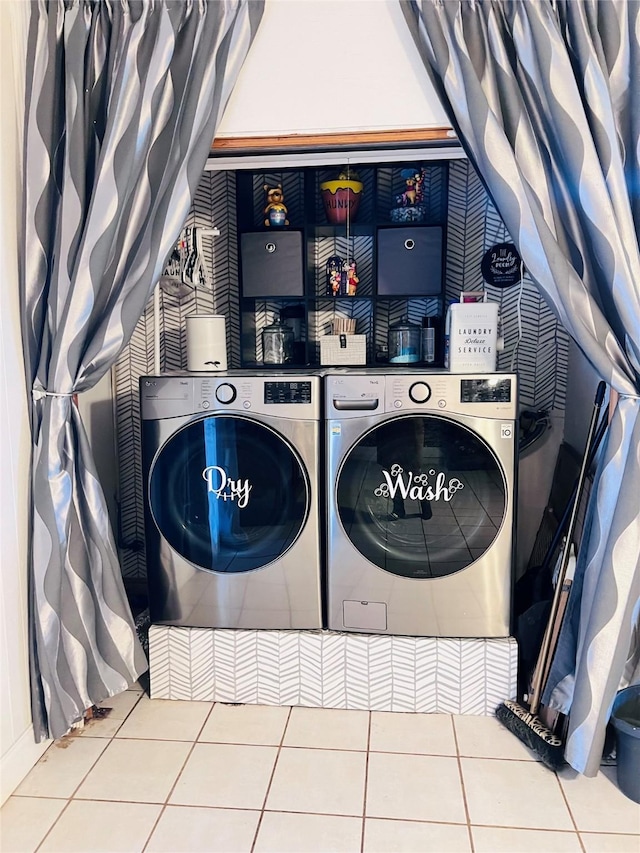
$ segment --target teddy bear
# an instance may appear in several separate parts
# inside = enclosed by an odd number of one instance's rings
[[[284,203],[284,197],[281,184],[271,188],[268,184],[264,184],[264,188],[267,203],[264,209],[265,218],[264,222],[265,226],[276,226],[289,225],[289,221],[286,217],[288,211]]]

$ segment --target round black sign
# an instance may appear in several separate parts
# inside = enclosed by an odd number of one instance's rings
[[[482,260],[481,267],[483,278],[489,284],[501,288],[507,288],[519,282],[521,277],[521,257],[513,243],[501,243],[493,246],[486,252]]]

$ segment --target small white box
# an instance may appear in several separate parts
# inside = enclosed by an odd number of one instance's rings
[[[450,323],[447,367],[452,373],[481,372],[495,372],[497,363],[497,343],[498,303],[480,302],[469,303],[455,303],[450,306]]]
[[[340,334],[338,335],[327,335],[320,338],[320,365],[366,365],[366,335],[352,335]]]

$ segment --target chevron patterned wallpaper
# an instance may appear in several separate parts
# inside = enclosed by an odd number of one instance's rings
[[[484,286],[479,265],[485,252],[491,245],[511,239],[477,175],[464,159],[449,163],[446,281],[446,299],[458,299],[460,291],[487,288],[491,300],[499,303],[505,347],[499,358],[499,370],[517,370],[520,375],[520,397],[523,408],[564,409],[568,338],[526,274],[521,284],[504,290]],[[205,172],[186,225],[220,229],[220,237],[203,236],[203,254],[213,282],[213,289],[180,287],[163,280],[160,286],[160,371],[186,369],[185,317],[192,313],[223,313],[227,319],[227,348],[229,367],[240,367],[241,359],[235,172]],[[138,377],[153,372],[154,312],[152,299],[129,344],[115,364],[115,412],[120,486],[119,501],[118,545],[125,578],[144,580],[146,575],[144,546]],[[386,328],[405,314],[415,320],[436,311],[437,303],[434,299],[391,300],[378,312],[377,341],[371,340],[373,326],[372,303],[359,299],[338,311],[358,318],[358,331],[368,333],[369,360],[374,360],[375,349],[386,342]],[[261,197],[264,183],[282,182],[291,216],[302,222],[300,173],[275,172],[254,176],[254,193]],[[358,259],[359,293],[368,294],[373,290],[373,270],[367,245],[372,238],[352,237]],[[446,176],[444,168],[431,174],[429,217],[437,219],[445,202]],[[347,254],[343,240],[316,246],[316,294],[324,292],[324,264],[329,253]],[[331,304],[310,313],[308,331],[312,341],[328,331],[337,308]],[[399,167],[382,169],[378,190],[379,205],[390,207],[399,178]],[[255,318],[255,346],[260,356],[260,329],[272,320],[281,305],[265,301],[257,302]],[[364,183],[363,218],[373,214],[365,207],[372,196],[373,169],[362,169],[361,176]],[[316,178],[318,182],[334,175],[320,171]],[[314,354],[319,362],[319,343]],[[318,210],[318,221],[322,221],[322,209]]]
[[[151,698],[388,711],[493,715],[500,702],[516,696],[517,647],[514,639],[454,639],[345,634],[327,632],[251,631],[152,626],[149,631]]]
[[[505,372],[515,371],[519,373],[521,407],[531,409],[565,409],[565,381],[568,364],[569,338],[525,271],[521,284],[505,289],[494,288],[483,281],[480,263],[487,249],[499,243],[510,242],[511,238],[477,174],[465,160],[451,162],[449,180],[449,211],[447,245],[446,295],[448,300],[457,300],[461,290],[486,290],[489,301],[498,303],[505,349],[499,354],[498,369]]]

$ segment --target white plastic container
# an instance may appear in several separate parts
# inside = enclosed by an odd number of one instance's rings
[[[224,315],[191,315],[186,318],[187,370],[197,372],[222,371],[227,370],[226,335],[226,327]]]

